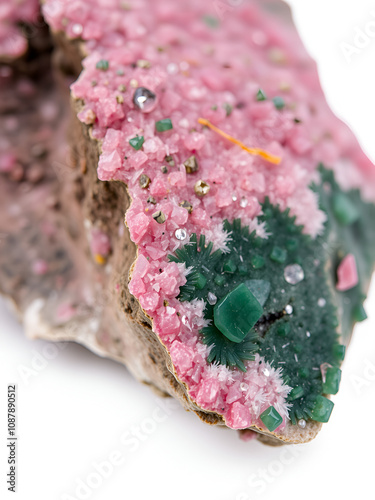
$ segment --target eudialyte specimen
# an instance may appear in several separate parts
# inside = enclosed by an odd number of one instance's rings
[[[293,424],[311,419],[327,423],[334,404],[323,395],[338,393],[341,376],[340,366],[345,354],[345,345],[340,343],[340,337],[347,343],[354,323],[365,319],[363,304],[366,289],[363,280],[371,273],[375,257],[375,227],[372,220],[375,215],[375,206],[362,201],[358,191],[343,192],[335,181],[333,173],[320,165],[321,183],[311,188],[319,194],[320,206],[328,214],[323,234],[314,239],[302,232],[303,227],[297,225],[288,210],[282,211],[267,200],[263,204],[259,221],[265,223],[266,237],[259,237],[238,219],[223,222],[229,236],[228,251],[212,251],[213,245],[202,236],[191,235],[189,243],[176,251],[176,256],[169,255],[170,262],[184,263],[189,271],[186,284],[181,287],[179,298],[183,302],[202,298],[205,302],[205,317],[210,323],[200,331],[203,341],[211,348],[206,361],[246,370],[244,360],[254,360],[256,351],[274,367],[282,368],[283,381],[292,388],[288,396],[290,418]],[[360,263],[356,280],[347,290],[339,291],[337,273],[340,264],[347,255],[352,255],[354,264]],[[273,423],[268,413],[260,417],[270,431]],[[281,418],[274,408],[272,413]]]

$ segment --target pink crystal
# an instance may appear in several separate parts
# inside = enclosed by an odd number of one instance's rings
[[[337,290],[344,292],[354,287],[358,284],[358,275],[356,261],[354,254],[349,254],[341,261],[337,270],[337,274],[338,280],[336,286]]]

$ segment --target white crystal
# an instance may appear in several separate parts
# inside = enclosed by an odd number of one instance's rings
[[[133,102],[142,112],[146,113],[151,111],[154,109],[156,101],[156,96],[153,92],[148,89],[144,87],[138,87],[134,93]],[[133,86],[131,80],[130,84]]]
[[[309,338],[311,335],[312,334],[308,331],[306,331],[306,336]]]
[[[237,196],[238,195],[234,194],[232,195],[232,199],[234,202],[237,201]]]
[[[270,371],[266,368],[264,369],[263,370],[263,374],[267,377],[271,376],[270,375]]]
[[[215,305],[217,301],[217,299],[216,295],[215,295],[211,292],[209,292],[208,295],[208,303],[211,305]]]
[[[180,228],[175,231],[175,235],[176,239],[180,240],[181,241],[185,240],[187,236],[187,231],[185,229],[181,228]]]
[[[293,308],[289,303],[285,308],[285,312],[289,315],[293,313]]]
[[[326,300],[323,298],[319,298],[318,301],[318,306],[320,307],[324,307],[326,304]]]
[[[304,278],[304,272],[302,268],[299,264],[292,264],[287,266],[286,266],[284,270],[284,277],[288,284],[295,285],[301,282]]]
[[[240,201],[240,204],[241,208],[245,208],[248,204],[248,200],[244,197],[242,197]]]
[[[72,32],[76,35],[81,35],[83,31],[83,26],[80,24],[77,23],[72,26]]]
[[[302,419],[301,418],[298,422],[298,426],[303,429],[306,427],[306,420]]]
[[[179,69],[178,68],[177,64],[173,63],[169,63],[167,66],[167,73],[171,75],[173,75],[177,74]]]
[[[248,384],[247,384],[243,382],[240,385],[240,390],[244,392],[248,390],[249,387]]]

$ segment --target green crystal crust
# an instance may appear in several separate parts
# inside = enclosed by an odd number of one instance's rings
[[[345,344],[349,341],[354,322],[363,318],[363,301],[375,259],[375,206],[362,201],[358,191],[342,192],[336,182],[332,172],[320,167],[322,183],[311,187],[319,195],[321,209],[328,215],[324,233],[314,239],[302,232],[303,227],[295,225],[295,217],[291,217],[288,210],[283,212],[266,199],[262,206],[262,214],[258,219],[265,227],[268,238],[262,239],[241,225],[239,218],[232,222],[224,221],[224,228],[230,235],[229,252],[212,251],[213,243],[206,244],[205,237],[191,236],[190,243],[177,250],[175,256],[169,256],[170,260],[184,263],[193,270],[187,277],[187,282],[180,290],[179,300],[184,301],[202,299],[206,301],[205,318],[212,322],[201,330],[203,342],[212,347],[207,362],[216,362],[245,371],[245,361],[253,359],[256,351],[275,368],[281,367],[284,383],[292,387],[288,400],[291,406],[290,417],[293,425],[300,419],[312,419],[322,421],[331,413],[333,404],[321,395],[337,393],[340,377],[339,366],[344,358],[345,346],[338,343],[339,333]],[[359,281],[357,286],[346,292],[339,292],[335,289],[337,266],[349,252],[355,255],[358,267]],[[225,307],[219,315],[214,313],[239,289],[246,295],[245,288],[249,290],[248,303],[250,310],[254,305],[253,298],[262,309],[251,317],[253,310],[242,313]],[[284,276],[284,269],[297,263],[303,269],[303,279],[289,284]],[[321,369],[322,365],[330,366],[324,384]],[[208,300],[208,292],[217,298],[216,305],[211,305]]]

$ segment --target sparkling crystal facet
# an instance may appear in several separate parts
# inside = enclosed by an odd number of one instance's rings
[[[289,315],[293,313],[293,308],[289,303],[285,308],[285,312]]]
[[[272,405],[260,415],[260,418],[268,430],[272,432],[281,424],[283,420],[281,416]]]
[[[318,422],[325,423],[329,420],[331,413],[333,409],[334,403],[323,396],[317,394],[314,401],[314,406],[312,410],[312,414],[311,418]]]
[[[295,285],[301,282],[304,278],[304,272],[302,268],[299,264],[293,264],[285,267],[284,272],[284,277],[287,283],[292,284],[290,285]]]
[[[175,231],[175,235],[176,239],[181,240],[181,241],[186,239],[187,235],[187,231],[185,229],[181,228],[180,228]]]
[[[144,87],[138,87],[135,91],[133,97],[133,102],[142,112],[147,113],[151,111],[155,108],[156,102],[156,96],[153,92],[148,89]]]
[[[211,292],[209,292],[208,295],[208,303],[211,305],[215,305],[217,301],[217,299],[216,295],[215,295]]]
[[[210,188],[209,184],[202,180],[198,180],[194,187],[194,190],[197,195],[198,196],[202,197],[209,193]]]
[[[263,309],[256,298],[244,284],[240,284],[216,304],[214,310],[214,321],[215,325],[227,338],[233,342],[239,343],[244,339],[251,329],[263,314]]]
[[[298,426],[303,429],[306,427],[306,420],[302,419],[301,418],[298,422]]]
[[[241,208],[246,208],[246,207],[248,204],[248,200],[244,197],[242,197],[240,201],[240,204]]]

